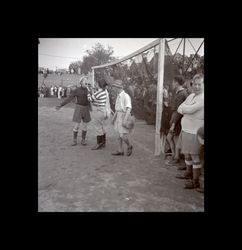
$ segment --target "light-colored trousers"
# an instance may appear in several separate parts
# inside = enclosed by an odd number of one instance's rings
[[[104,107],[98,107],[93,105],[92,107],[93,109],[93,115],[92,120],[95,130],[95,132],[96,136],[100,136],[106,133],[105,124],[106,126],[106,108]]]

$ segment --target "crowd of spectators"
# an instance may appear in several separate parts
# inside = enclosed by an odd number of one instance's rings
[[[57,97],[59,99],[67,97],[70,92],[70,88],[62,86],[52,85],[49,87],[48,87],[43,84],[39,87],[38,92],[38,97],[42,98],[47,97]]]

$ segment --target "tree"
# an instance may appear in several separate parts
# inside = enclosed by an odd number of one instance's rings
[[[112,56],[114,52],[112,47],[108,45],[106,49],[102,44],[98,43],[90,50],[86,50],[87,55],[83,57],[83,61],[81,69],[82,69],[82,73],[86,74],[91,71],[91,67],[104,64],[109,62],[115,59],[116,58]]]
[[[83,59],[82,68],[81,66],[82,73],[86,74],[91,71],[91,67],[94,66],[98,65],[97,64],[97,59],[93,56],[84,56]]]

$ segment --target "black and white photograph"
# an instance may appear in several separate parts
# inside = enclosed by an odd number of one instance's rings
[[[38,83],[36,97],[38,91],[38,212],[204,212],[205,189],[204,152],[204,78],[206,73],[204,69],[204,53],[206,42],[204,38],[67,38],[50,38],[38,37]]]

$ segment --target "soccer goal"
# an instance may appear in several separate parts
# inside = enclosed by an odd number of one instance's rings
[[[133,113],[137,119],[144,119],[149,124],[153,124],[155,127],[155,150],[154,155],[157,156],[164,152],[164,135],[160,132],[163,107],[163,95],[164,87],[169,87],[171,85],[175,69],[172,63],[172,54],[169,48],[167,40],[164,38],[159,38],[134,52],[118,60],[105,64],[92,67],[92,80],[93,88],[100,77],[101,78],[105,78],[110,87],[115,79],[122,79],[125,85],[125,90],[131,97],[133,109]],[[116,94],[112,88],[110,88],[110,98],[111,108],[114,108],[116,98]]]

